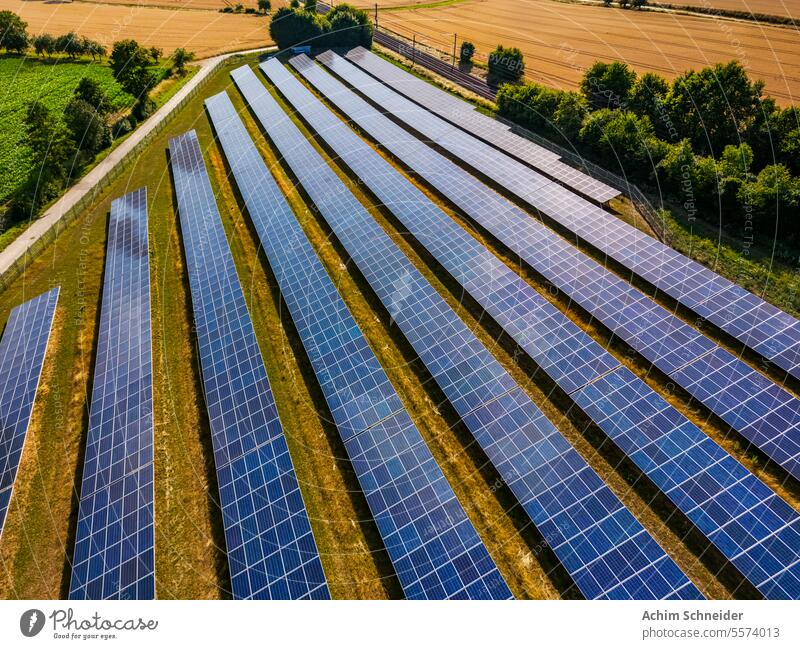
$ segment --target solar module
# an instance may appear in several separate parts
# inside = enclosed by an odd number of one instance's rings
[[[2,535],[16,477],[22,455],[43,365],[60,289],[56,287],[14,308],[10,314],[0,344],[0,537]]]
[[[701,594],[567,441],[360,204],[272,98],[250,68],[245,66],[232,71],[233,79],[270,138],[392,318],[393,323],[407,339],[499,473],[511,489],[586,598],[701,598]]]
[[[767,487],[602,348],[450,218],[317,99],[274,58],[260,68],[333,151],[401,222],[403,227],[419,241],[459,283],[541,367],[601,427],[709,538],[718,540],[718,549],[769,597],[800,597],[800,545],[800,516]],[[693,481],[714,480],[706,500],[691,500]],[[745,553],[772,551],[777,537],[785,543],[754,569]],[[750,495],[744,508],[718,508],[743,489]],[[749,517],[766,521],[757,528],[739,528]],[[782,516],[772,516],[771,504],[782,503]],[[650,456],[638,455],[643,447],[650,450]],[[729,531],[722,543],[721,529]],[[603,408],[615,407],[611,415]],[[718,476],[720,464],[726,469]]]
[[[147,196],[145,187],[113,200],[109,221],[103,292],[78,518],[69,599],[153,599],[155,595],[154,528],[152,352]]]
[[[560,290],[637,351],[793,476],[800,478],[800,401],[659,305],[641,292],[591,259],[547,227],[533,219],[464,170],[416,138],[361,99],[305,56],[292,58],[291,64],[315,87],[361,128]],[[575,380],[561,386],[568,391],[576,390],[586,377],[575,374]],[[561,332],[563,346],[570,351],[575,344]]]
[[[453,127],[437,116],[420,107],[370,76],[347,60],[329,51],[317,57],[321,62],[377,105],[494,182],[674,299],[732,336],[796,378],[800,378],[800,321],[587,201],[469,134]]]
[[[210,424],[233,595],[235,599],[328,599],[330,595],[258,344],[194,130],[170,140],[169,150],[189,278],[206,405]]]
[[[440,599],[449,598],[504,599],[512,597],[505,582],[345,304],[249,136],[226,92],[221,92],[205,102],[215,130],[297,330],[305,348],[403,588],[408,598]]]
[[[515,133],[505,124],[474,109],[473,105],[417,77],[360,46],[346,53],[346,58],[398,92],[457,127],[473,135],[575,191],[598,202],[603,203],[619,195],[619,191],[563,162],[557,154]]]

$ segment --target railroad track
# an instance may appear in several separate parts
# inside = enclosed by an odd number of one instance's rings
[[[421,50],[401,39],[376,26],[374,33],[374,41],[380,45],[410,59],[415,63],[459,85],[473,93],[487,100],[494,102],[496,98],[496,91],[482,79],[464,72],[458,69],[437,57]],[[317,2],[317,13],[326,14],[332,8],[325,3]]]

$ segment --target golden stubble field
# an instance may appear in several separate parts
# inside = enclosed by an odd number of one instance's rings
[[[623,60],[639,72],[652,71],[671,79],[685,71],[735,59],[740,60],[752,77],[765,80],[767,92],[783,104],[796,103],[800,94],[800,30],[711,17],[659,12],[643,12],[542,0],[466,0],[452,5],[380,14],[380,21],[385,27],[448,52],[453,48],[453,36],[474,42],[482,59],[499,43],[520,48],[526,57],[526,73],[529,78],[556,87],[575,88],[584,72],[595,60]]]
[[[718,9],[732,11],[741,11],[756,14],[795,17],[800,17],[800,4],[795,0],[654,0],[653,4],[669,4],[677,6],[697,7],[709,9]]]
[[[46,32],[53,34],[63,33],[71,30],[109,46],[117,40],[131,37],[147,47],[158,46],[168,53],[178,47],[185,47],[201,58],[220,53],[265,46],[271,43],[269,36],[269,17],[221,13],[217,10],[181,9],[179,3],[172,9],[136,4],[136,0],[130,0],[131,4],[107,4],[83,2],[55,3],[38,0],[0,0],[0,10],[10,10],[21,16],[28,24],[30,34]],[[217,0],[196,0],[201,3],[211,3]],[[155,4],[165,0],[150,0]]]

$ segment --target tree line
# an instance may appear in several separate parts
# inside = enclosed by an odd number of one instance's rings
[[[47,203],[59,195],[95,158],[98,153],[111,145],[113,140],[132,131],[139,122],[150,115],[156,105],[149,95],[158,82],[170,74],[185,75],[185,65],[194,58],[193,54],[180,47],[171,55],[171,67],[158,66],[162,53],[160,49],[142,47],[135,40],[127,39],[114,43],[108,62],[115,80],[134,101],[131,111],[115,118],[111,105],[100,84],[91,78],[85,77],[80,80],[62,114],[58,114],[39,101],[28,104],[24,120],[25,134],[24,142],[31,152],[33,165],[28,177],[14,195],[7,213],[12,221],[35,217]]]
[[[691,217],[700,216],[731,228],[746,228],[800,244],[800,110],[795,107],[779,108],[773,99],[763,94],[763,81],[752,81],[740,63],[734,61],[680,74],[672,83],[654,73],[638,75],[623,62],[597,62],[585,72],[578,92],[556,90],[534,83],[501,85],[497,97],[498,113],[532,130],[566,141],[569,146],[610,170],[667,195]]]

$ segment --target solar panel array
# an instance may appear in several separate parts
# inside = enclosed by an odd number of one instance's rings
[[[148,224],[146,188],[142,188],[113,201],[109,221],[103,292],[78,519],[69,599],[153,599],[155,594],[154,531],[152,344],[151,334]]]
[[[453,127],[434,114],[422,109],[333,52],[325,52],[318,57],[321,62],[387,112],[391,113],[440,146],[619,263],[768,359],[796,378],[800,378],[800,322],[745,290],[548,179],[469,134]]]
[[[800,517],[788,505],[609,354],[429,200],[273,59],[260,67],[327,144],[471,296],[483,306],[515,341],[592,417],[712,540],[721,541],[717,547],[769,597],[800,597]],[[698,499],[695,490],[698,484],[713,488],[703,500]],[[767,552],[771,558],[754,569],[752,557]],[[744,507],[718,509],[734,495]],[[308,59],[297,62],[300,68],[316,67]],[[762,521],[759,527],[751,525],[752,521]]]
[[[558,155],[526,138],[519,136],[501,122],[475,110],[471,104],[444,91],[431,84],[416,77],[360,46],[346,53],[346,58],[408,98],[451,123],[529,165],[553,179],[594,200],[603,203],[619,195],[619,191],[563,162]]]
[[[169,149],[190,284],[206,404],[210,423],[233,595],[236,599],[322,599],[330,596],[313,535],[243,293],[203,161],[195,131],[170,139]]]
[[[243,66],[231,74],[262,125],[310,197],[444,393],[585,596],[589,598],[701,598],[700,593],[661,548],[557,430],[367,212],[301,134],[249,68]]]
[[[800,478],[800,401],[673,315],[635,288],[601,266],[549,229],[527,215],[464,170],[401,128],[324,72],[306,56],[292,58],[293,65],[332,102],[369,134],[436,188],[517,255],[631,346],[688,392],[794,476]]]
[[[447,598],[508,599],[512,595],[479,537],[331,280],[250,138],[225,91],[206,100],[206,106],[234,176],[320,385],[404,590],[408,598],[442,599]]]
[[[51,330],[60,288],[54,288],[16,307],[11,312],[0,345],[0,537],[3,530],[25,442]]]

